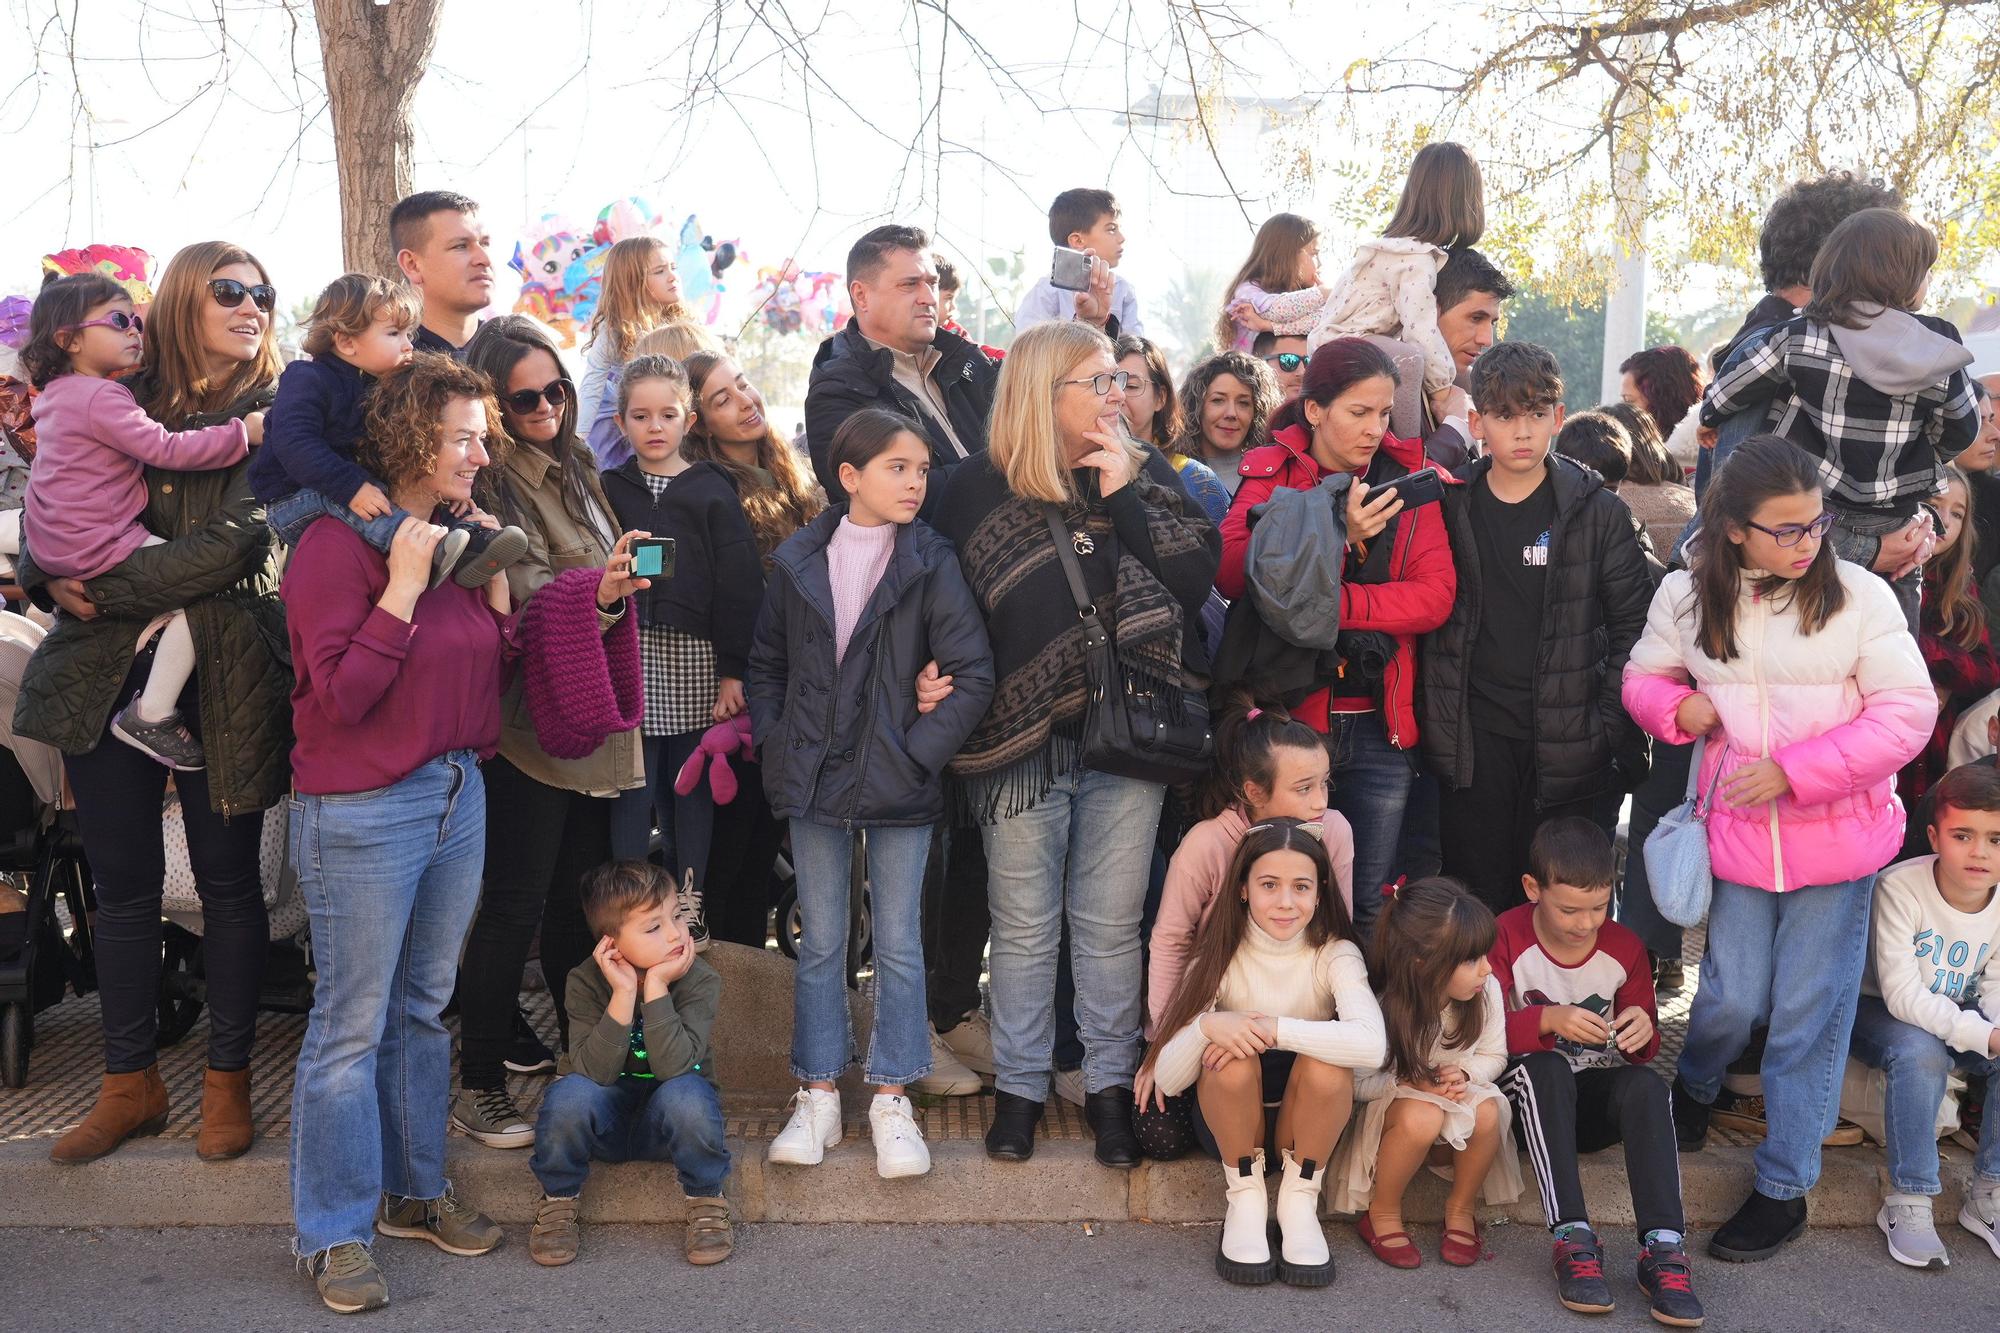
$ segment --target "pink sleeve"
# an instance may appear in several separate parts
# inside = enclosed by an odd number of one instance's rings
[[[171,470],[199,471],[227,467],[245,458],[248,447],[248,429],[241,419],[233,419],[215,426],[177,432],[169,431],[145,415],[127,388],[112,382],[93,396],[89,413],[89,426],[96,440],[145,464]]]
[[[1161,1035],[1157,1029],[1178,984],[1203,915],[1217,891],[1226,860],[1226,849],[1217,847],[1221,834],[1206,822],[1190,830],[1168,865],[1160,906],[1150,938],[1150,959],[1148,969],[1148,1025],[1155,1040]]]
[[[1690,744],[1696,738],[1676,725],[1676,714],[1681,701],[1694,692],[1683,653],[1683,628],[1675,607],[1689,581],[1686,573],[1676,572],[1663,581],[1649,606],[1645,629],[1632,649],[1624,669],[1621,693],[1624,706],[1635,722],[1649,734],[1672,745]]]
[[[1354,847],[1351,826],[1344,816],[1330,807],[1322,818],[1323,840],[1333,871],[1336,884],[1352,921],[1355,896],[1353,880]]]

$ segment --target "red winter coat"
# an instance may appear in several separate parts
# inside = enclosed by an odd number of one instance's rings
[[[1382,583],[1342,582],[1341,628],[1387,632],[1394,637],[1398,648],[1388,670],[1384,689],[1385,729],[1392,746],[1414,750],[1418,737],[1414,695],[1417,674],[1416,638],[1441,626],[1449,616],[1456,593],[1456,576],[1440,505],[1431,505],[1400,514],[1393,524],[1392,580]],[[1308,432],[1302,425],[1277,431],[1272,444],[1249,451],[1238,466],[1242,480],[1221,527],[1223,551],[1215,586],[1231,600],[1243,595],[1249,538],[1247,519],[1249,509],[1267,500],[1276,488],[1311,489],[1327,474],[1310,455]],[[1385,435],[1380,451],[1406,471],[1427,466],[1449,476],[1427,460],[1421,443]],[[1326,690],[1310,695],[1295,712],[1300,719],[1323,733],[1328,729]]]

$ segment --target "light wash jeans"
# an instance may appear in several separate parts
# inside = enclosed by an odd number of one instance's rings
[[[295,546],[306,529],[320,516],[332,516],[364,538],[373,548],[386,554],[401,524],[412,515],[393,506],[390,513],[371,519],[363,519],[345,505],[325,497],[308,487],[267,506],[267,520],[270,526],[288,546]]]
[[[1947,1076],[1956,1066],[1972,1085],[1985,1084],[1985,1100],[1975,1165],[1982,1187],[2000,1186],[2000,1062],[1975,1053],[1954,1051],[1932,1033],[1894,1018],[1881,998],[1865,995],[1859,998],[1850,1047],[1852,1057],[1886,1074],[1885,1113],[1886,1158],[1892,1187],[1898,1193],[1936,1196],[1941,1190],[1935,1121],[1946,1090]]]
[[[684,1193],[690,1197],[721,1196],[731,1166],[718,1090],[700,1072],[690,1071],[667,1080],[622,1078],[612,1085],[602,1085],[580,1073],[567,1074],[550,1084],[540,1109],[530,1167],[546,1195],[568,1198],[579,1195],[593,1160],[613,1163],[631,1161],[672,1162]]]
[[[485,847],[486,790],[473,752],[456,751],[430,761],[393,786],[349,795],[295,797],[290,804],[290,850],[309,915],[317,976],[314,1001],[296,1068],[291,1141],[291,1184],[298,1255],[311,1256],[348,1241],[370,1242],[380,1194],[429,1199],[445,1194],[444,1163],[452,1040],[439,1015],[452,994],[460,954],[478,902]]]
[[[865,830],[876,996],[865,1079],[876,1086],[908,1085],[932,1069],[921,912],[924,878],[933,836],[933,827],[872,827]],[[793,1076],[803,1082],[836,1080],[854,1061],[854,1049],[847,998],[847,973],[850,871],[854,832],[793,818],[789,825],[802,927],[794,992]]]
[[[1715,880],[1706,948],[1678,1072],[1689,1093],[1699,1102],[1713,1103],[1730,1063],[1746,1048],[1756,1027],[1767,1022],[1769,1031],[1761,1068],[1769,1132],[1754,1154],[1756,1190],[1774,1199],[1802,1198],[1819,1178],[1822,1140],[1836,1124],[1840,1089],[1867,947],[1874,875],[1840,884],[1808,887],[1781,894],[1721,879]]]
[[[988,894],[992,920],[990,964],[996,1088],[1033,1101],[1046,1102],[1053,1056],[1055,975],[1063,923],[1066,915],[1076,987],[1076,1014],[1085,1049],[1083,1068],[1088,1092],[1130,1085],[1139,1061],[1142,1017],[1140,924],[1164,787],[1094,771],[1059,775],[1050,791],[1033,807],[982,829],[989,869]]]

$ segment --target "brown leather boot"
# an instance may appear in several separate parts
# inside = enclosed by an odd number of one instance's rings
[[[210,1068],[205,1071],[201,1123],[196,1145],[198,1157],[206,1161],[226,1160],[240,1156],[250,1149],[253,1135],[249,1069],[227,1072]]]
[[[168,1119],[168,1097],[156,1065],[139,1072],[104,1075],[96,1104],[81,1124],[57,1141],[50,1154],[53,1161],[68,1164],[88,1162],[110,1154],[130,1137],[160,1134]]]

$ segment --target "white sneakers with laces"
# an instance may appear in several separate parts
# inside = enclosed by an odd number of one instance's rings
[[[941,1034],[939,1038],[966,1067],[977,1073],[991,1077],[995,1073],[990,1024],[982,1011],[975,1009],[967,1013],[959,1023]]]
[[[812,1166],[820,1164],[827,1149],[838,1146],[843,1136],[840,1100],[837,1092],[801,1086],[794,1099],[794,1109],[785,1127],[772,1141],[767,1152],[767,1161],[774,1164]]]
[[[1893,1193],[1885,1196],[1877,1217],[1877,1224],[1886,1236],[1890,1256],[1902,1265],[1922,1269],[1944,1269],[1950,1266],[1950,1257],[1935,1228],[1931,1198],[1923,1195]]]
[[[878,1175],[886,1180],[927,1174],[931,1165],[931,1159],[920,1129],[915,1122],[912,1105],[906,1096],[877,1093],[872,1099],[869,1115],[871,1135],[876,1151]]]
[[[981,1092],[984,1086],[980,1075],[963,1063],[941,1035],[932,1029],[930,1035],[932,1066],[931,1072],[916,1080],[912,1086],[918,1091],[926,1094],[948,1096],[972,1096]]]
[[[1957,1219],[1961,1227],[1984,1241],[1996,1256],[2000,1258],[2000,1185],[1982,1185],[1976,1181],[1966,1194],[1965,1200]]]

